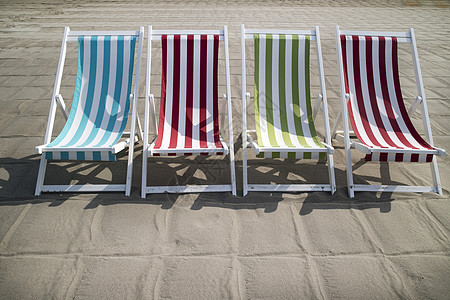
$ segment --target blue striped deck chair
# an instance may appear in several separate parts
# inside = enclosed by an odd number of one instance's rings
[[[136,129],[136,122],[139,124],[136,108],[138,89],[140,62],[144,30],[142,26],[139,31],[107,31],[103,32],[85,31],[72,31],[66,26],[64,33],[60,56],[45,137],[44,144],[36,147],[36,152],[42,155],[40,164],[35,194],[39,196],[41,192],[87,192],[110,191],[124,191],[126,195],[130,196],[134,144],[137,140]],[[126,184],[48,185],[44,185],[44,179],[47,162],[64,160],[77,161],[116,161],[116,154],[129,147]],[[69,114],[60,93],[60,88],[67,46],[67,42],[78,42],[78,64],[74,95]],[[51,140],[57,105],[60,108],[66,120],[65,126],[56,138]],[[124,132],[129,117],[130,107],[132,111],[131,125],[129,134]],[[134,91],[132,94],[133,72],[135,61],[136,65]],[[137,63],[135,58],[136,46],[138,46]],[[125,134],[130,136],[125,139]]]
[[[249,191],[272,191],[283,192],[306,191],[329,191],[333,194],[336,189],[334,173],[333,156],[334,150],[331,145],[324,75],[320,42],[319,27],[312,30],[262,30],[246,29],[241,24],[242,70],[243,156],[243,196]],[[276,158],[295,159],[327,159],[329,184],[302,183],[298,184],[249,184],[247,176],[247,147],[252,147],[257,157],[268,159]],[[254,43],[254,98],[255,130],[247,130],[247,103],[251,96],[246,91],[245,58],[245,39],[252,39]],[[314,109],[311,104],[310,87],[310,42],[315,40],[316,44],[320,90]],[[322,103],[325,133],[325,141],[321,141],[314,126],[314,119],[318,111]]]

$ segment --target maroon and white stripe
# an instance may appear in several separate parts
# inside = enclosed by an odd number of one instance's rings
[[[366,161],[398,161],[431,162],[433,155],[421,152],[422,150],[434,150],[416,131],[407,113],[401,92],[398,68],[397,51],[397,38],[391,37],[349,36],[341,35],[341,41],[346,89],[346,93],[350,94],[350,100],[348,106],[351,123],[354,131],[361,142],[371,148],[385,149],[412,150],[412,153],[398,153],[376,152],[366,155]]]
[[[162,155],[161,150],[167,155],[191,155],[190,150],[205,149],[205,152],[195,154],[222,154],[225,150],[219,135],[218,108],[218,57],[219,35],[162,35],[162,77],[160,114],[158,130],[158,135],[155,142],[149,148],[151,154],[155,156]],[[167,153],[167,149],[174,149],[174,152]]]

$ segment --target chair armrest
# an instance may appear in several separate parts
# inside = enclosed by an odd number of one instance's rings
[[[228,95],[224,94],[222,96],[222,107],[221,111],[222,113],[220,119],[220,129],[223,129],[225,125],[225,115],[227,100],[227,96]]]
[[[322,143],[327,149],[329,154],[334,154],[334,148],[330,145],[326,144],[328,143],[323,142]]]
[[[417,96],[415,100],[411,105],[408,111],[408,115],[410,115],[410,116],[415,113],[415,111],[417,107],[421,102],[422,104],[423,98],[421,96]]]
[[[314,106],[313,113],[313,120],[315,120],[321,103],[323,100],[323,96],[322,94],[318,94],[317,99]]]
[[[45,145],[36,146],[35,149],[35,153],[40,154],[44,153],[43,152],[43,148],[47,146],[49,144],[43,144]]]
[[[63,117],[64,115],[66,122],[68,118],[68,114],[67,109],[65,103],[61,94],[59,94],[55,96],[55,100],[58,105],[58,106],[63,114]]]
[[[154,100],[154,94],[149,94],[148,96],[150,112],[151,115],[153,120],[153,123],[155,131],[155,135],[159,134],[158,133],[158,126],[156,116],[156,112]]]
[[[438,151],[438,154],[436,155],[441,156],[445,156],[447,155],[445,150],[441,148],[434,147],[434,149]]]

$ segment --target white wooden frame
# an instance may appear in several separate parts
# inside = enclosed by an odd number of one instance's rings
[[[355,137],[349,129],[347,103],[350,97],[345,91],[344,72],[342,62],[342,50],[340,42],[340,35],[380,36],[397,37],[397,41],[401,43],[410,43],[418,92],[418,96],[408,111],[409,115],[413,114],[416,107],[420,102],[421,106],[421,114],[426,137],[430,145],[434,147],[425,95],[421,73],[415,37],[413,28],[410,28],[408,32],[386,32],[364,31],[347,31],[340,30],[339,26],[336,26],[336,40],[340,80],[341,107],[341,111],[333,127],[332,136],[337,140],[343,142],[345,149],[346,165],[347,185],[349,198],[354,198],[354,191],[395,192],[415,192],[419,193],[428,192],[434,192],[442,195],[442,189],[435,155],[444,156],[446,151],[438,148],[435,150],[422,150],[421,153],[428,154],[435,154],[431,163],[431,169],[434,186],[417,186],[395,185],[379,185],[353,184],[353,172],[351,158],[351,147],[367,154],[378,152],[408,153],[408,150],[385,149],[374,149],[370,148],[356,140],[351,140],[350,134]],[[337,128],[342,118],[343,122],[343,131],[338,131]]]
[[[56,106],[59,106],[66,120],[68,115],[64,101],[60,93],[60,89],[68,42],[78,42],[78,36],[109,35],[115,35],[136,36],[138,43],[138,51],[135,74],[134,87],[134,93],[130,95],[132,115],[130,133],[123,133],[131,137],[110,148],[100,149],[75,148],[53,149],[51,150],[71,151],[90,150],[101,151],[105,150],[117,153],[127,147],[129,148],[128,156],[126,181],[125,184],[104,184],[82,185],[44,185],[45,172],[48,161],[45,157],[45,153],[42,152],[42,147],[37,149],[38,154],[42,154],[39,168],[35,194],[37,196],[44,192],[109,192],[124,191],[126,196],[129,196],[131,192],[132,170],[134,143],[129,141],[132,136],[135,143],[137,139],[135,134],[136,120],[139,127],[138,136],[142,138],[142,131],[137,113],[137,104],[140,63],[144,33],[144,27],[140,27],[140,31],[71,31],[69,27],[65,27],[55,81],[50,108],[46,131],[44,141],[44,145],[48,145],[51,141],[54,123],[56,115]]]
[[[236,196],[236,182],[233,139],[232,117],[231,94],[230,69],[229,62],[228,37],[228,31],[225,25],[223,30],[153,30],[152,26],[148,26],[147,55],[146,82],[144,120],[143,155],[142,176],[141,197],[145,199],[147,194],[158,193],[189,193],[212,192],[232,192],[232,195]],[[223,95],[223,108],[225,108],[225,101],[227,106],[229,140],[228,145],[222,140],[222,145],[229,146],[223,150],[229,153],[230,162],[231,184],[227,185],[198,185],[176,186],[147,186],[147,173],[149,153],[149,144],[148,140],[149,130],[149,118],[151,112],[152,122],[157,137],[158,126],[155,108],[154,96],[150,90],[151,66],[151,57],[152,41],[161,40],[161,35],[166,35],[181,34],[210,34],[219,35],[219,39],[224,41],[226,81],[226,94]],[[221,128],[223,128],[224,117],[222,116]],[[222,108],[222,115],[226,112]],[[189,152],[196,153],[189,148]],[[208,152],[207,148],[206,150],[201,152]]]
[[[317,26],[312,30],[294,30],[246,29],[241,23],[241,56],[242,78],[242,136],[243,159],[243,197],[250,191],[267,191],[284,192],[307,191],[330,191],[332,195],[336,190],[333,155],[334,151],[331,145],[330,129],[328,116],[327,99],[320,40],[320,36],[319,27]],[[316,41],[316,51],[318,59],[318,63],[321,91],[314,106],[313,115],[315,119],[321,103],[324,119],[325,137],[324,150],[308,149],[278,148],[264,149],[258,148],[257,143],[253,141],[250,132],[254,132],[254,130],[247,130],[247,102],[250,98],[250,94],[246,90],[245,44],[245,39],[254,39],[254,34],[292,34],[305,35],[309,36],[311,41]],[[261,150],[277,152],[327,152],[327,157],[329,184],[249,184],[247,170],[247,147],[252,147],[257,154]]]

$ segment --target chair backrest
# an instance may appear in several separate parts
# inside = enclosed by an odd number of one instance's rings
[[[66,124],[57,138],[49,144],[49,146],[70,147],[93,147],[114,145],[121,137],[127,123],[130,105],[130,97],[133,74],[136,36],[101,36],[78,36],[78,68],[74,96],[71,108]],[[94,157],[94,160],[112,160],[107,158]],[[101,154],[94,152],[94,156]],[[83,156],[81,151],[78,156]],[[85,159],[84,156],[77,159]]]
[[[393,36],[344,35],[340,35],[345,85],[345,92],[351,96],[348,102],[349,117],[354,131],[361,142],[371,147],[405,149],[433,149],[418,133],[414,127],[408,115],[403,99],[401,91],[398,64],[398,38]],[[375,159],[369,154],[365,160],[377,160],[384,161],[389,160],[404,161],[406,156],[400,153],[390,160],[386,152]],[[431,161],[433,155],[424,155],[420,158],[418,154],[413,154],[406,160],[415,161]]]
[[[190,35],[184,34],[180,35],[162,35],[162,73],[160,113],[157,138],[155,144],[155,148],[216,148],[221,146],[219,135],[218,90],[218,65],[219,35],[213,34],[200,34]]]
[[[259,146],[286,147],[324,147],[317,136],[313,119],[310,94],[310,72],[309,68],[310,52],[310,37],[306,35],[255,34],[254,38],[255,44],[254,48],[255,60],[254,82],[255,90],[255,116],[256,130]]]

